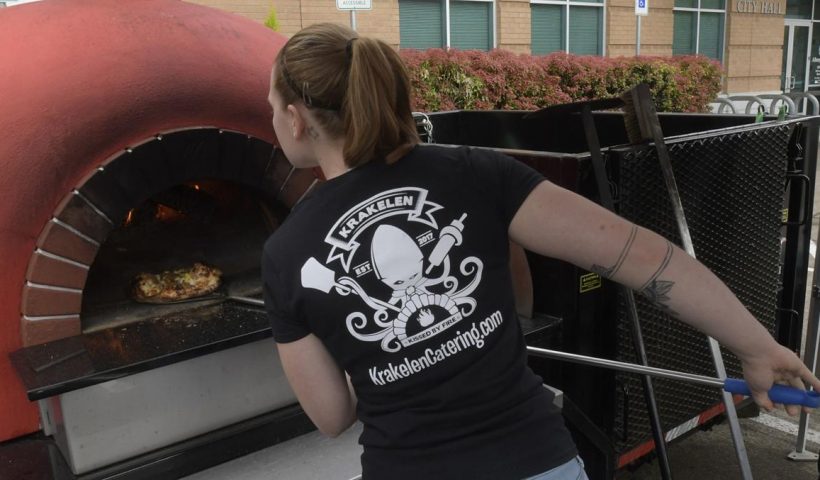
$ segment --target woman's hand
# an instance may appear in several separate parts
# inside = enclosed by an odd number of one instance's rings
[[[774,383],[778,383],[805,390],[807,384],[813,387],[815,391],[820,391],[820,382],[797,356],[791,350],[777,343],[772,339],[768,348],[740,358],[742,365],[744,377],[755,401],[759,406],[767,410],[773,410],[776,406],[769,398],[767,393]],[[786,405],[785,408],[789,415],[794,416],[800,414],[800,407],[796,405]],[[806,412],[811,410],[807,407],[803,407]]]

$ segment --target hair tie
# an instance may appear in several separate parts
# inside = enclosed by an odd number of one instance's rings
[[[352,60],[352,51],[353,41],[357,40],[359,38],[357,37],[353,37],[348,40],[346,46],[346,53],[348,61]]]
[[[301,93],[304,102],[305,93],[304,84],[302,89],[300,90],[295,82],[290,75],[283,56],[281,64],[281,73],[287,85],[297,94]]]
[[[298,95],[301,95],[302,102],[309,108],[318,108],[337,111],[342,107],[333,103],[321,101],[322,100],[314,98],[308,93],[310,87],[309,82],[302,82],[301,89],[291,76],[285,63],[284,56],[281,63],[281,73],[286,83],[290,89]]]

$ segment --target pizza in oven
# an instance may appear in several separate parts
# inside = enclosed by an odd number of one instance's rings
[[[141,302],[160,303],[185,300],[202,296],[212,293],[220,286],[222,272],[217,268],[197,262],[190,267],[164,271],[158,274],[140,273],[135,279],[133,291],[134,299]]]

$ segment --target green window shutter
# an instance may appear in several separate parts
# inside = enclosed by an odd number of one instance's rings
[[[574,54],[583,55],[601,55],[601,38],[603,9],[596,7],[583,7],[571,6],[569,14],[569,52]]]
[[[725,10],[725,0],[701,0],[701,4],[700,9],[710,9]],[[811,10],[811,7],[808,8]]]
[[[709,13],[705,12],[700,14],[700,29],[699,44],[698,48],[700,53],[716,60],[722,60],[723,24],[723,19],[724,15],[719,13]]]
[[[531,4],[531,50],[533,55],[542,55],[557,51],[565,51],[565,6],[555,5],[551,5]]]
[[[443,27],[443,5],[441,0],[399,0],[400,28],[400,48],[424,50],[430,48],[440,48],[445,46]]]
[[[811,19],[812,13],[812,0],[787,0],[786,5],[786,11],[785,18],[802,19]]]
[[[696,12],[680,11],[673,11],[674,18],[673,29],[673,55],[695,54],[696,26]]]
[[[492,37],[491,12],[492,2],[463,1],[450,1],[450,47],[465,50],[469,49],[488,50],[492,48]]]

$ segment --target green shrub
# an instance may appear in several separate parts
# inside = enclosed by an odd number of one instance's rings
[[[649,84],[657,110],[686,112],[707,111],[708,105],[720,92],[722,69],[717,62],[701,56],[663,57],[634,57],[610,58],[556,53],[545,56],[518,55],[501,49],[488,52],[432,49],[425,51],[401,50],[400,53],[409,68],[414,94],[414,110],[437,111],[456,109],[518,109],[529,110],[555,104],[616,96],[641,82]]]
[[[525,58],[506,51],[496,50],[490,52],[433,49],[422,52],[402,49],[401,54],[409,69],[414,93],[414,109],[422,111],[439,111],[457,109],[532,109],[566,101],[570,98],[560,92],[556,79]]]
[[[272,5],[268,16],[264,23],[264,25],[274,31],[279,31],[280,25],[278,21],[278,18],[276,10]]]

